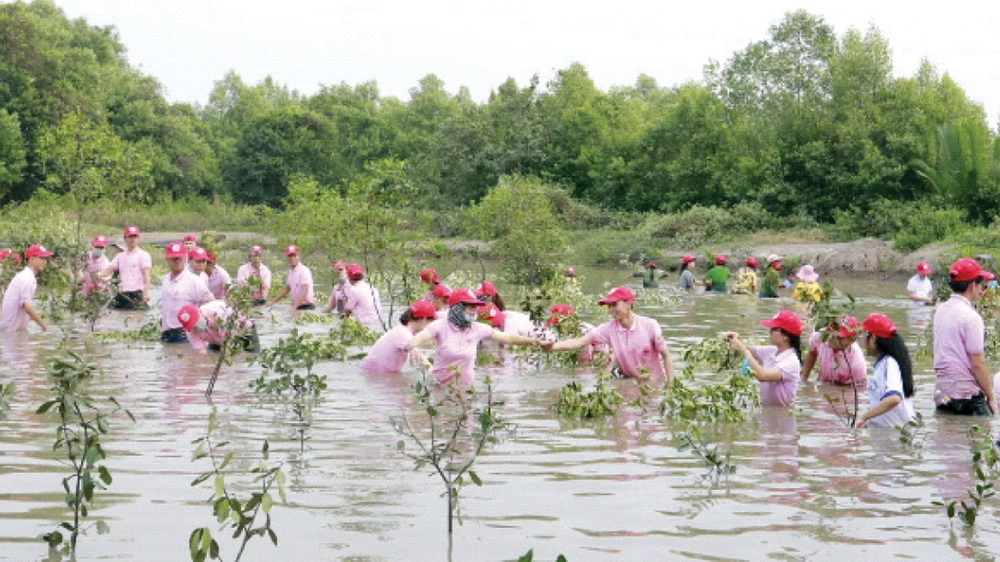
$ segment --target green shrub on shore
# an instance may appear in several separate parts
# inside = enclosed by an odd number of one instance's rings
[[[90,222],[107,227],[122,227],[128,225],[138,225],[142,230],[167,232],[172,231],[193,232],[216,231],[259,231],[264,222],[279,213],[270,207],[237,204],[227,198],[214,201],[204,198],[190,197],[174,201],[161,201],[148,206],[123,209],[116,209],[98,205],[88,210],[86,216]]]
[[[866,210],[855,208],[845,211],[835,211],[835,222],[830,229],[831,235],[835,241],[849,241],[865,237],[871,237],[894,241],[896,249],[902,251],[912,251],[931,243],[943,241],[965,230],[972,230],[967,224],[964,212],[951,208],[938,208],[927,202],[903,202],[878,199]]]

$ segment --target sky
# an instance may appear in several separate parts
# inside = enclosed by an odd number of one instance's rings
[[[929,4],[850,0],[798,2],[779,0],[688,2],[618,0],[613,2],[560,2],[509,0],[503,2],[363,0],[55,0],[70,18],[84,17],[91,25],[113,25],[127,48],[130,63],[163,83],[168,101],[205,104],[214,83],[232,69],[251,85],[270,75],[279,83],[309,96],[325,85],[377,81],[381,95],[409,99],[409,92],[426,74],[435,73],[453,94],[466,85],[476,101],[483,101],[510,76],[523,86],[537,73],[542,84],[575,61],[583,64],[600,89],[630,85],[644,72],[664,87],[701,79],[704,65],[712,60],[724,61],[752,42],[767,38],[769,26],[779,23],[787,12],[803,9],[822,17],[840,35],[852,28],[864,31],[873,25],[884,35],[892,51],[894,76],[912,76],[925,57],[942,73],[948,73],[972,99],[983,104],[993,128],[1000,119],[1000,2],[971,3],[950,9],[940,3]]]

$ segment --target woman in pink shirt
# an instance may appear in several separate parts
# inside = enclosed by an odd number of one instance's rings
[[[84,272],[81,288],[81,293],[84,298],[97,291],[101,291],[107,288],[109,276],[102,277],[100,273],[109,267],[110,262],[106,256],[105,251],[108,244],[108,239],[104,236],[98,236],[93,239],[91,248]]]
[[[251,293],[251,297],[255,305],[265,305],[270,292],[272,280],[272,274],[269,268],[262,263],[263,247],[256,245],[250,249],[249,253],[250,261],[239,268],[237,272],[237,283],[242,286],[251,286],[251,280],[256,280],[257,282]]]
[[[219,300],[225,300],[227,296],[229,287],[232,283],[232,279],[226,270],[219,265],[217,257],[212,252],[207,252],[207,260],[205,270],[208,280],[207,284],[214,297]]]
[[[178,313],[178,320],[185,331],[188,339],[196,351],[203,353],[207,350],[219,351],[224,343],[227,336],[225,322],[235,311],[226,305],[224,301],[218,300],[213,300],[199,306],[185,305]],[[258,335],[253,322],[246,318],[242,318],[236,328],[244,349],[251,352],[258,352],[260,348]]]
[[[476,292],[476,296],[485,302],[493,304],[499,311],[505,311],[506,309],[504,301],[493,283],[484,280]]]
[[[420,332],[430,324],[435,318],[435,311],[432,305],[424,300],[413,302],[400,317],[399,324],[381,336],[371,348],[359,367],[360,371],[364,373],[400,373],[408,358],[430,365],[419,350],[407,351],[407,344],[413,339],[414,335]]]
[[[480,322],[476,322],[479,308],[484,305],[469,289],[458,289],[453,291],[449,300],[448,318],[436,320],[415,336],[405,347],[408,351],[429,343],[433,340],[436,344],[432,372],[437,381],[444,384],[456,381],[463,384],[472,384],[474,380],[474,365],[479,342],[488,339],[511,345],[530,345],[541,346],[542,342],[537,338],[521,336],[502,332]]]
[[[365,280],[365,270],[361,265],[352,263],[347,266],[346,271],[348,282],[344,287],[345,296],[346,298],[343,312],[344,316],[353,316],[362,324],[374,330],[385,330],[381,317],[381,304],[378,291]]]
[[[801,363],[800,338],[803,328],[802,320],[791,310],[783,310],[776,314],[772,319],[761,321],[760,325],[770,328],[769,336],[772,346],[749,346],[734,332],[727,332],[722,335],[729,340],[731,348],[744,356],[749,362],[750,368],[760,384],[760,395],[762,406],[788,406],[794,404],[800,379]]]
[[[862,330],[861,324],[853,317],[848,316],[822,330],[813,333],[809,339],[809,349],[805,358],[802,373],[802,380],[807,382],[814,367],[819,361],[819,381],[843,385],[854,384],[860,386],[865,385],[867,378],[867,363],[860,345],[856,340]]]
[[[336,311],[339,313],[343,313],[346,300],[345,288],[348,283],[348,280],[346,271],[347,265],[345,261],[341,260],[334,263],[331,268],[334,274],[334,282],[331,293],[330,300],[327,306],[322,312],[329,313]]]
[[[507,333],[511,333],[526,336],[531,336],[541,330],[531,321],[529,315],[522,312],[507,310],[500,310],[494,303],[487,303],[480,313],[480,319],[488,322],[495,328]]]

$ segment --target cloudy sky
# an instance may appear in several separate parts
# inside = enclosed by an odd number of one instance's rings
[[[973,100],[983,103],[992,127],[1000,118],[1000,3],[972,3],[947,10],[947,5],[850,0],[799,2],[780,0],[688,2],[618,0],[610,2],[548,2],[544,0],[466,1],[328,0],[54,0],[70,17],[84,17],[93,25],[115,25],[134,65],[162,81],[169,100],[205,103],[214,82],[232,68],[250,84],[270,75],[280,83],[309,95],[321,85],[376,80],[382,94],[408,99],[408,93],[425,74],[436,73],[452,93],[464,84],[479,102],[509,76],[523,84],[538,73],[543,83],[575,60],[584,64],[600,88],[632,84],[641,72],[653,76],[662,87],[700,79],[704,65],[712,59],[725,60],[751,42],[766,38],[768,27],[780,21],[786,12],[802,8],[821,16],[840,34],[853,27],[862,31],[874,24],[887,39],[893,52],[895,76],[911,76],[924,57],[952,76]]]

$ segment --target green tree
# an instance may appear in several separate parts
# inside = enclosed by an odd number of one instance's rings
[[[913,168],[932,185],[938,195],[958,208],[965,210],[969,216],[983,224],[991,222],[1000,208],[1000,142],[992,138],[984,123],[972,121],[960,121],[940,126],[936,135],[929,138],[929,160],[915,160],[912,164]]]
[[[20,123],[16,115],[9,114],[5,109],[0,109],[0,201],[4,200],[11,189],[22,181],[22,171],[26,165],[26,152],[20,127]]]

